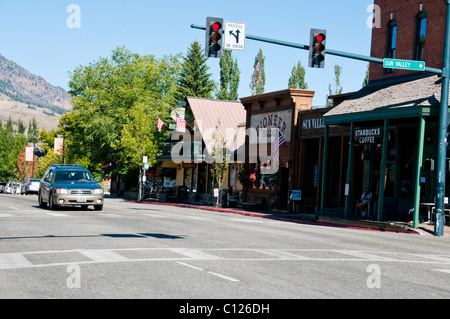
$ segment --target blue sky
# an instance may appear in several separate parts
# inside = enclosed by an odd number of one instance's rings
[[[124,46],[133,52],[141,54],[151,54],[159,58],[169,54],[185,53],[192,42],[197,41],[204,47],[204,31],[190,28],[191,24],[204,25],[207,16],[221,17],[226,21],[246,23],[248,34],[303,44],[309,44],[309,28],[327,28],[327,48],[370,56],[371,29],[366,25],[369,14],[366,9],[374,0],[322,0],[308,1],[304,0],[254,1],[208,1],[192,0],[188,1],[120,0],[72,0],[68,1],[58,0],[0,0],[0,54],[24,67],[34,74],[41,76],[53,85],[68,89],[69,73],[79,65],[86,65],[103,57],[110,56],[111,51],[118,46]],[[265,59],[266,84],[265,92],[286,89],[292,67],[300,61],[306,69],[306,80],[310,89],[315,90],[314,106],[324,106],[329,84],[334,82],[334,64],[342,66],[341,82],[345,93],[361,89],[367,66],[366,62],[327,55],[325,69],[312,69],[307,67],[308,51],[254,41],[247,39],[245,51],[233,51],[233,57],[237,58],[241,73],[240,78],[239,97],[250,96],[249,87],[254,60],[258,50],[262,49]],[[66,10],[71,3],[80,7],[81,28],[69,28],[66,22],[71,13]],[[208,64],[214,80],[219,81],[219,59],[210,58]]]

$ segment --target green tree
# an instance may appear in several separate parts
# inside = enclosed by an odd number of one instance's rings
[[[0,126],[0,180],[5,181],[11,180],[16,178],[16,173],[18,165],[18,158],[21,151],[23,151],[27,143],[27,138],[22,134],[18,134],[13,130],[11,118],[7,122],[5,127]]]
[[[212,136],[213,137],[212,154],[213,161],[211,164],[211,172],[216,181],[218,185],[219,191],[219,195],[216,203],[216,207],[221,207],[221,202],[223,186],[223,180],[224,174],[228,169],[229,165],[227,159],[227,151],[226,142],[223,136],[222,132],[220,128],[220,119],[216,126]]]
[[[177,84],[176,95],[177,101],[183,101],[187,96],[212,98],[212,93],[215,89],[215,83],[211,78],[212,74],[208,73],[209,68],[206,63],[207,59],[204,55],[203,51],[198,41],[194,41],[191,45],[185,57],[183,57],[183,61]]]
[[[18,128],[17,130],[19,134],[24,134],[26,130],[26,128],[21,119],[19,119],[18,122]]]
[[[254,95],[264,93],[265,79],[265,75],[264,64],[265,58],[261,49],[260,49],[258,53],[255,58],[254,64],[254,68],[250,84],[251,95]]]
[[[331,84],[329,84],[329,93],[326,97],[326,104],[327,106],[331,106],[333,104],[332,101],[329,100],[329,96],[334,95],[342,94],[343,90],[340,80],[342,72],[342,67],[338,66],[340,65],[335,65],[334,68],[334,72],[335,78],[333,90]]]
[[[141,166],[143,162],[143,156],[148,156],[150,167],[157,163],[155,157],[156,157],[158,149],[157,139],[154,130],[144,130],[141,128],[146,127],[156,126],[156,122],[151,112],[151,108],[143,103],[139,103],[131,111],[126,123],[123,127],[121,136],[119,140],[112,144],[112,148],[119,151],[122,165],[120,168],[120,173],[124,175],[128,175]]]
[[[137,164],[129,162],[127,152],[138,153],[141,149],[141,144],[134,144],[133,148],[125,148],[121,140],[126,137],[130,128],[130,121],[137,117],[135,108],[145,106],[145,110],[151,119],[143,126],[138,127],[139,132],[135,136],[145,136],[149,131],[155,133],[157,116],[166,121],[170,115],[170,110],[176,103],[174,96],[178,75],[180,71],[179,56],[168,56],[158,59],[151,55],[140,56],[122,47],[114,49],[110,58],[102,58],[86,66],[80,66],[72,73],[69,85],[72,96],[73,112],[71,120],[66,129],[66,139],[69,143],[70,153],[79,159],[89,159],[89,168],[93,171],[97,171],[103,166],[107,165],[109,172],[120,174],[127,174],[134,170],[138,170]],[[154,134],[154,147],[159,149],[159,144],[167,138],[167,134]],[[148,156],[156,154],[155,149]]]
[[[362,87],[365,87],[369,82],[370,65],[370,64],[369,62],[367,65],[367,67],[365,77],[363,82]]]
[[[308,89],[308,85],[306,81],[305,80],[305,69],[302,65],[300,60],[296,66],[295,64],[291,72],[291,76],[289,79],[288,86],[289,88]]]
[[[35,117],[33,117],[33,119],[29,121],[28,129],[27,134],[29,140],[33,139],[33,135],[36,134],[38,134],[38,128],[37,123]]]
[[[222,100],[232,100],[234,101],[238,99],[238,90],[240,79],[240,71],[238,67],[237,58],[233,62],[232,56],[230,50],[224,50],[219,62],[220,68],[220,84],[219,91],[216,95],[216,98]]]

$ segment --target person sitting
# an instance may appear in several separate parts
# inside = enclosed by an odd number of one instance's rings
[[[361,197],[361,198],[358,202],[357,207],[359,208],[362,217],[365,217],[366,215],[369,203],[372,199],[372,193],[371,193],[369,188],[365,188],[365,190]]]

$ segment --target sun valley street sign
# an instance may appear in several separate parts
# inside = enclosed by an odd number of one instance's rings
[[[385,58],[384,60],[383,58],[383,64],[384,68],[401,69],[409,70],[424,71],[425,69],[425,62],[423,61],[402,60],[393,59],[389,59]]]
[[[246,28],[246,24],[244,23],[230,22],[226,21],[224,31],[224,50],[235,50],[244,51],[245,49]]]

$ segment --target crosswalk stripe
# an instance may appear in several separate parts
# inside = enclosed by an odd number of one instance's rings
[[[21,268],[33,266],[33,265],[23,254],[19,253],[3,253],[5,254],[0,254],[0,269],[4,269]]]

